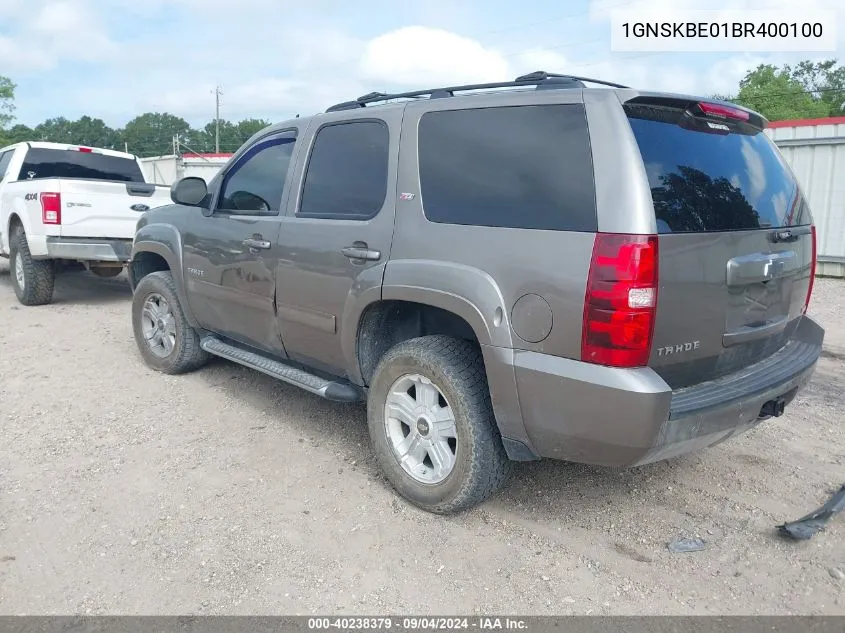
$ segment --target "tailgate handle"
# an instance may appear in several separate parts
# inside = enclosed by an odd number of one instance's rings
[[[788,317],[783,317],[765,323],[759,326],[745,326],[736,331],[724,334],[722,341],[724,347],[727,347],[748,342],[756,339],[770,336],[778,333],[784,330],[788,322]]]
[[[153,183],[132,183],[126,183],[125,187],[128,195],[138,197],[150,197],[155,193],[156,187]]]

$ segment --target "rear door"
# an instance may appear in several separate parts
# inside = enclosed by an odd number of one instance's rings
[[[812,217],[801,190],[778,150],[762,131],[760,118],[743,112],[673,99],[638,98],[626,103],[625,110],[644,161],[655,210],[659,237],[659,283],[656,322],[650,365],[675,389],[739,371],[780,349],[788,340],[805,309],[810,284],[813,250]]]
[[[367,297],[380,295],[385,266],[389,259],[393,233],[395,206],[395,187],[402,108],[375,109],[368,117],[356,109],[322,115],[313,122],[303,143],[303,152],[309,147],[306,157],[297,167],[297,192],[290,199],[291,214],[283,219],[278,239],[277,309],[284,345],[291,358],[336,375],[344,375],[353,360],[354,350],[344,350],[343,341],[354,340],[354,334],[344,338],[344,326],[357,328],[357,318],[351,317]]]
[[[60,191],[47,193],[61,193],[61,235],[65,237],[108,238],[132,239],[137,221],[141,214],[152,206],[165,204],[161,196],[156,196],[154,203],[151,199],[156,187],[145,183],[139,164],[134,158],[108,153],[98,149],[80,148],[59,149],[35,146],[28,149],[19,175],[19,180],[31,180],[60,179]]]

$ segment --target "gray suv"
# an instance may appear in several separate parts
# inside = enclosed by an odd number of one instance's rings
[[[385,475],[402,496],[430,512],[453,513],[483,501],[503,485],[510,462],[550,458],[614,467],[637,466],[714,445],[782,412],[814,371],[825,331],[805,314],[814,281],[815,233],[810,211],[795,178],[763,130],[768,122],[758,114],[726,102],[635,90],[608,82],[538,72],[507,82],[391,94],[375,93],[331,107],[326,112],[273,125],[250,139],[210,183],[187,177],[172,186],[173,205],[150,210],[139,221],[130,265],[134,331],[141,354],[151,368],[173,374],[200,368],[212,354],[245,365],[334,401],[366,401],[373,451]]]

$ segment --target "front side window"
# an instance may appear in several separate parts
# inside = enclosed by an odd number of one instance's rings
[[[384,123],[376,121],[357,121],[348,123],[327,125],[317,133],[306,173],[298,215],[312,217],[334,217],[352,219],[367,219],[376,215],[384,204],[386,198],[388,175],[389,131]]]
[[[279,215],[280,208],[295,141],[292,135],[260,142],[246,152],[225,177],[217,210],[224,213],[254,215]]]

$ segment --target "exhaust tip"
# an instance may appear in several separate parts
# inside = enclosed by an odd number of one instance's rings
[[[786,403],[783,398],[779,398],[765,402],[761,409],[759,417],[762,418],[775,417],[779,417],[784,414]]]

